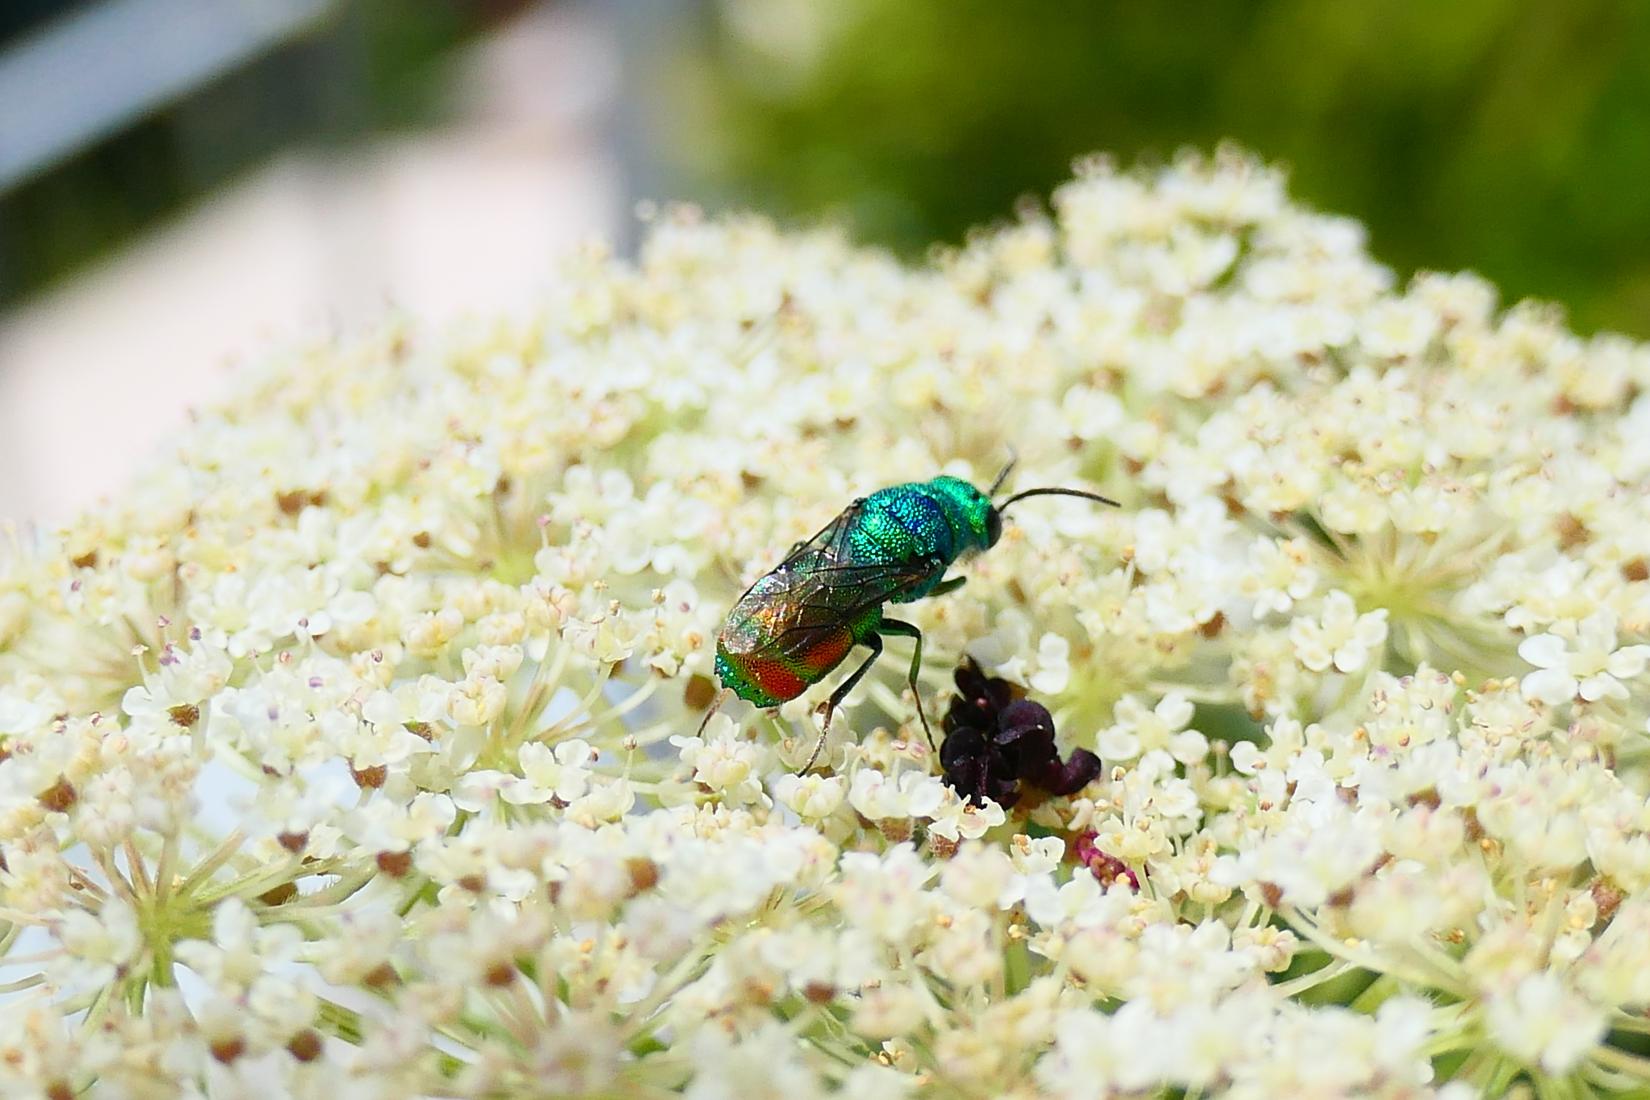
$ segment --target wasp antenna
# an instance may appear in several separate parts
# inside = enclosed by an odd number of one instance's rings
[[[988,498],[993,497],[1004,483],[1017,463],[1017,454],[1012,446],[1008,447],[1009,459],[991,485],[986,495]]]
[[[1015,494],[996,507],[999,512],[1016,502],[1029,497],[1041,495],[1063,495],[1092,500],[1119,508],[1120,503],[1110,498],[1094,493],[1075,489],[1056,487],[1045,487],[1026,490]]]

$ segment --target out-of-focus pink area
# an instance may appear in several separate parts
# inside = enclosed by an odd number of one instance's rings
[[[0,519],[58,523],[114,491],[185,422],[189,409],[210,404],[231,383],[236,365],[306,341],[360,328],[398,310],[434,325],[472,313],[495,315],[528,310],[547,285],[556,257],[593,235],[611,236],[625,215],[619,169],[606,139],[618,92],[616,44],[608,27],[575,7],[534,10],[469,52],[458,75],[459,118],[445,130],[371,144],[343,158],[314,153],[287,156],[169,223],[84,275],[0,316]]]

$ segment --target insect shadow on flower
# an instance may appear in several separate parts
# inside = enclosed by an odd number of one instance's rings
[[[1022,782],[1056,795],[1070,795],[1100,775],[1101,762],[1096,753],[1076,748],[1068,759],[1062,762],[1055,744],[1055,730],[1051,714],[1043,705],[1023,698],[1023,690],[1003,679],[986,676],[973,660],[966,658],[953,674],[957,692],[943,720],[945,736],[940,752],[944,781],[964,798],[977,804],[988,798],[1007,809],[1022,798]]]
[[[812,538],[796,544],[780,564],[756,581],[735,604],[719,633],[715,668],[723,689],[705,719],[705,724],[730,693],[761,707],[775,707],[798,696],[832,672],[857,645],[870,649],[870,656],[845,679],[824,703],[821,733],[801,772],[809,771],[823,746],[836,708],[881,655],[886,635],[914,638],[914,651],[907,678],[929,746],[935,745],[918,688],[924,638],[916,626],[883,614],[886,603],[905,603],[957,589],[967,578],[944,574],[957,561],[993,547],[1001,537],[1003,511],[1018,501],[1038,495],[1066,495],[1118,506],[1112,499],[1079,489],[1048,487],[1022,491],[997,504],[992,499],[1015,465],[1011,459],[985,493],[962,479],[946,476],[888,487],[856,500]]]

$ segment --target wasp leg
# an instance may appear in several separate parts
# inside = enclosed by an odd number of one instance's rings
[[[706,713],[695,735],[701,738],[710,721],[733,694],[732,688],[723,687],[718,692],[712,704]]]
[[[818,741],[804,766],[799,770],[798,775],[806,774],[816,761],[825,743],[834,711],[882,653],[883,643],[879,635],[872,633],[866,636],[862,643],[872,650],[870,657],[851,674],[829,697],[824,705],[824,718]]]
[[[932,596],[942,595],[948,592],[953,591],[962,586],[966,581],[968,577],[959,575],[942,581],[933,588],[927,595]]]
[[[877,628],[880,633],[908,636],[915,640],[914,652],[908,675],[908,683],[913,693],[919,717],[931,749],[937,750],[923,706],[918,681],[922,660],[923,636],[918,627],[905,622],[884,617]],[[937,592],[948,587],[954,588],[966,578],[958,577],[939,585],[934,591]]]

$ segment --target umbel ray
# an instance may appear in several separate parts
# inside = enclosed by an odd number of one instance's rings
[[[775,707],[798,696],[831,673],[859,645],[871,653],[827,698],[819,740],[800,772],[810,770],[825,742],[835,710],[881,655],[887,635],[906,636],[915,641],[908,679],[930,747],[934,742],[918,689],[924,638],[916,626],[884,614],[884,607],[956,590],[967,578],[944,575],[955,562],[993,547],[1001,537],[1003,512],[1018,501],[1041,495],[1074,496],[1118,507],[1118,502],[1088,491],[1057,487],[1034,488],[1015,493],[999,503],[992,500],[1014,467],[1011,460],[984,493],[965,480],[948,476],[890,486],[853,501],[817,534],[793,547],[784,560],[750,586],[731,609],[718,635],[715,669],[722,689],[700,727],[701,731],[731,693],[762,708]]]

